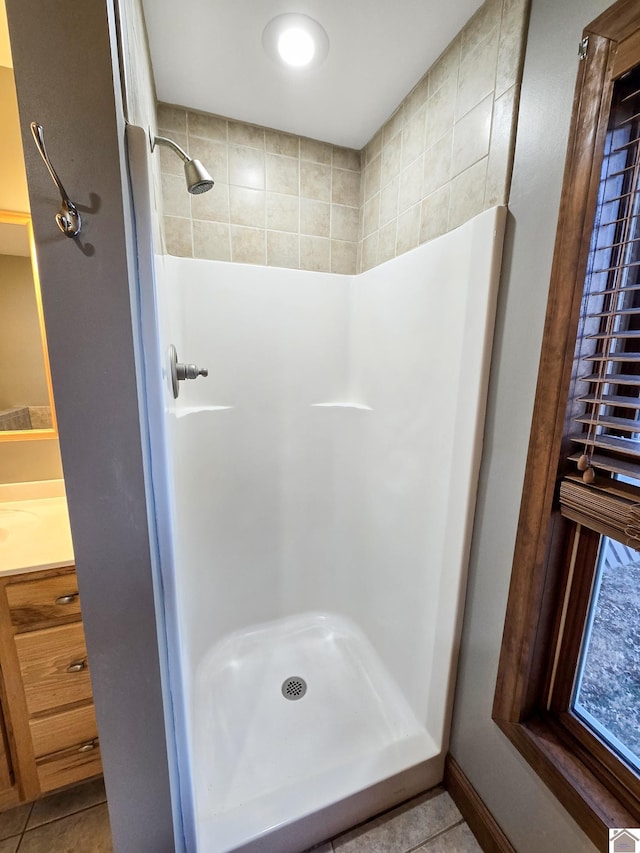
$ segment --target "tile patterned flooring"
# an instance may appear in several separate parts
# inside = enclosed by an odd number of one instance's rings
[[[32,804],[21,806],[0,814],[0,853],[113,853],[104,786],[100,779],[49,796]],[[449,795],[439,787],[314,848],[307,853],[483,853]]]
[[[440,788],[435,789],[354,828],[328,842],[317,846],[307,853],[483,853],[481,848],[447,792]]]
[[[113,849],[111,840],[105,791],[102,779],[97,779],[49,796],[34,803],[21,806],[0,814],[0,853],[72,853],[112,853]]]

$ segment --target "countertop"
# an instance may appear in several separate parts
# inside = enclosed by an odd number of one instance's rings
[[[39,483],[27,483],[7,485],[0,485],[0,574],[14,574],[73,565],[74,558],[68,512],[63,481],[43,481]]]

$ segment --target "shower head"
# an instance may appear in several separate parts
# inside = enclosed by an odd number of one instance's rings
[[[179,146],[171,140],[164,137],[150,135],[152,152],[157,144],[161,144],[173,149],[183,161],[184,165],[185,178],[188,191],[193,194],[200,194],[209,190],[214,186],[214,182],[210,175],[199,160],[190,158],[186,152]]]
[[[193,194],[198,194],[206,192],[214,186],[214,182],[210,175],[199,160],[195,159],[189,159],[184,162],[184,168],[188,191]]]

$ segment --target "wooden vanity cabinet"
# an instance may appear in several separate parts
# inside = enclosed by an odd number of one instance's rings
[[[0,577],[0,663],[2,675],[0,686],[2,703],[5,711],[7,770],[4,774],[0,747],[0,809],[2,785],[6,774],[18,794],[18,801],[30,800],[56,789],[101,774],[102,767],[75,569],[71,567]]]

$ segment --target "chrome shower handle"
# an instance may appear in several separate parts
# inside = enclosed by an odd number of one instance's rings
[[[61,196],[61,206],[55,218],[59,228],[68,237],[75,237],[80,233],[82,224],[80,214],[75,205],[69,198],[47,154],[42,126],[35,122],[31,122],[30,127],[36,146]]]
[[[200,368],[196,365],[179,362],[175,346],[172,343],[169,347],[169,363],[173,395],[176,400],[180,392],[178,382],[188,379],[191,380],[195,379],[199,376],[208,377],[208,368]]]

